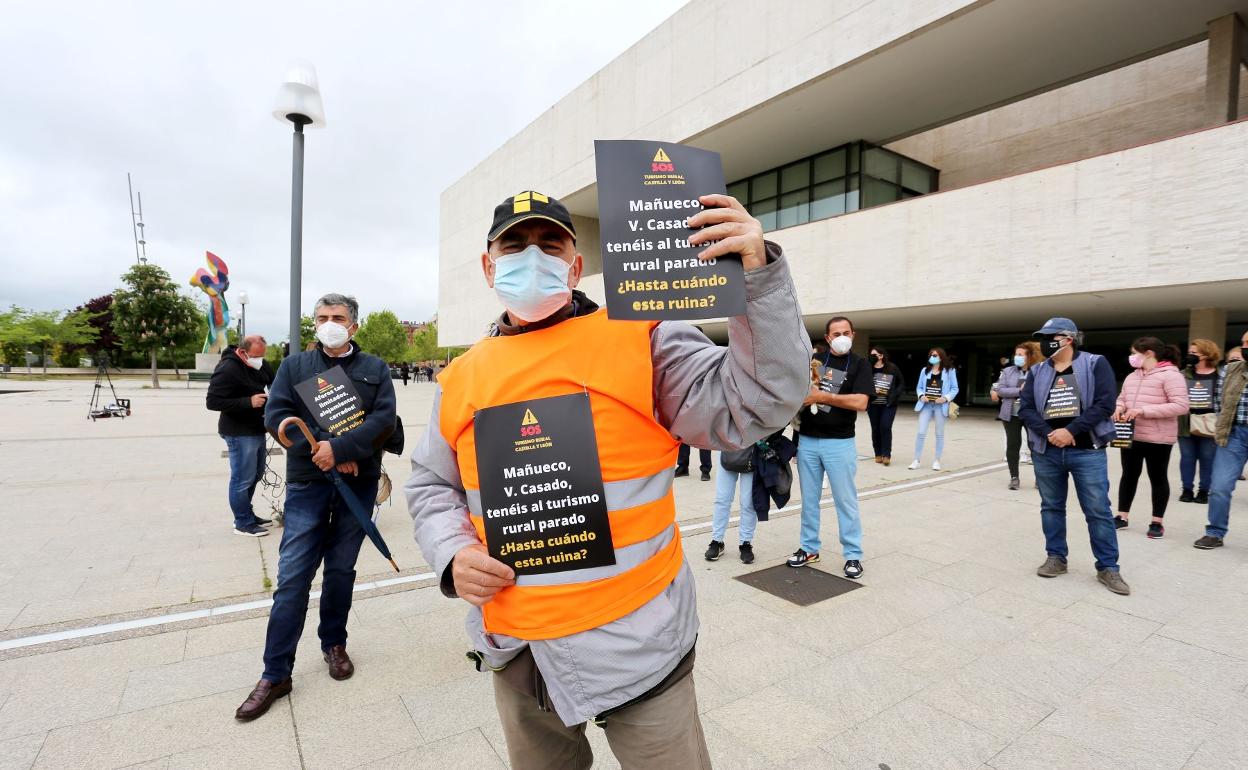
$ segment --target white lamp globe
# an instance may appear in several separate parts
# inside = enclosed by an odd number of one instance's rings
[[[276,119],[283,122],[289,121],[297,124],[315,127],[325,127],[326,121],[315,66],[305,61],[298,61],[291,64],[284,81],[277,92],[273,114]]]

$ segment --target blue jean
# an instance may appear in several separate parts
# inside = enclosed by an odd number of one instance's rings
[[[1108,465],[1105,451],[1070,447],[1060,448],[1048,445],[1045,452],[1032,454],[1036,480],[1041,496],[1041,515],[1047,553],[1066,561],[1068,556],[1066,524],[1066,507],[1069,480],[1073,480],[1076,493],[1087,523],[1092,551],[1096,559],[1096,569],[1118,571],[1118,546],[1109,493]]]
[[[935,459],[939,460],[943,454],[945,424],[947,419],[943,411],[944,404],[926,403],[919,412],[919,420],[914,459],[921,460],[929,423],[935,421],[936,442],[935,447]]]
[[[256,518],[252,505],[252,500],[256,488],[263,476],[266,459],[265,434],[255,435],[231,436],[221,435],[228,448],[230,471],[230,479],[228,487],[228,499],[234,518],[234,527],[239,530],[256,524]]]
[[[1208,523],[1206,529],[1206,535],[1222,538],[1228,532],[1231,496],[1248,460],[1248,427],[1241,425],[1234,425],[1229,436],[1227,445],[1217,447],[1212,470],[1212,481],[1209,490]]]
[[[1213,465],[1217,446],[1214,438],[1192,436],[1179,438],[1181,483],[1183,491],[1192,491],[1197,465],[1199,463],[1199,489],[1207,492],[1211,489]]]
[[[839,536],[844,558],[849,561],[862,558],[862,529],[855,483],[857,456],[854,439],[817,438],[803,435],[798,445],[797,460],[801,493],[801,524],[800,547],[809,554],[820,553],[821,490],[825,474],[828,479],[838,517]]]
[[[740,506],[739,539],[741,543],[752,542],[758,519],[752,505],[753,472],[740,473],[725,469],[721,463],[716,472],[716,495],[713,507],[712,540],[724,542],[728,524],[730,508],[738,485],[740,489]]]
[[[296,649],[304,627],[312,581],[323,559],[324,564],[318,633],[323,651],[347,642],[346,628],[356,573],[354,567],[366,534],[330,480],[292,483],[287,484],[283,535],[279,550],[278,582],[267,628],[263,678],[278,683],[290,676],[294,664]],[[366,510],[370,510],[377,492],[378,480],[344,479]]]

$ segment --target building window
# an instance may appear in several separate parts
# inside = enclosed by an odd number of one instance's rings
[[[730,184],[727,192],[742,202],[762,224],[765,231],[790,227],[932,192],[938,189],[939,170],[889,150],[860,141],[851,143]]]

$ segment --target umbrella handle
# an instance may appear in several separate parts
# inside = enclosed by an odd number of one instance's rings
[[[282,421],[279,425],[277,432],[277,437],[279,441],[284,447],[289,448],[293,446],[293,441],[291,441],[287,435],[287,429],[292,424],[298,427],[308,442],[310,447],[314,450],[318,443],[306,424],[302,419],[296,416],[290,416]]]

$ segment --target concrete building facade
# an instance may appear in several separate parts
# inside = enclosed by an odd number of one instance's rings
[[[831,315],[849,314],[860,329],[860,344],[884,344],[911,377],[932,344],[951,348],[967,373],[966,401],[984,401],[1001,357],[1050,315],[1069,315],[1089,331],[1089,344],[1124,366],[1130,339],[1148,332],[1180,345],[1197,336],[1224,342],[1248,322],[1248,124],[1248,87],[1240,87],[1248,57],[1248,0],[771,0],[694,0],[584,83],[445,191],[441,199],[439,334],[443,346],[475,342],[499,309],[480,276],[479,260],[492,209],[506,195],[532,188],[562,198],[574,215],[587,267],[582,289],[603,300],[594,182],[593,139],[631,138],[686,143],[721,152],[731,191],[754,191],[749,205],[790,258],[808,328],[816,339]],[[863,169],[862,181],[836,179],[834,149],[851,143],[901,161]],[[714,339],[725,337],[723,320],[701,325]]]

